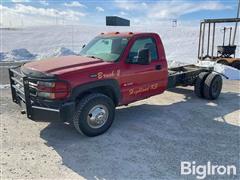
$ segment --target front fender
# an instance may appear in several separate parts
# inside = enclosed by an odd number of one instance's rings
[[[113,79],[109,79],[105,80],[99,80],[88,83],[82,84],[77,86],[72,89],[70,97],[70,100],[75,100],[79,95],[92,89],[104,87],[109,87],[113,91],[116,98],[117,98],[117,102],[120,102],[121,96],[119,84],[117,80]]]

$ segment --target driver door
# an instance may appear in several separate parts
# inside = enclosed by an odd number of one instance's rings
[[[122,74],[121,83],[123,98],[123,102],[127,103],[145,98],[163,92],[164,90],[163,86],[161,82],[165,80],[163,75],[161,79],[162,69],[161,62],[159,56],[156,42],[153,37],[145,37],[143,38],[139,38],[135,40],[129,51],[127,59],[125,63],[124,73]],[[138,55],[139,50],[146,48],[150,50],[151,58],[151,63],[147,65],[143,65],[131,63],[130,61],[135,62]]]

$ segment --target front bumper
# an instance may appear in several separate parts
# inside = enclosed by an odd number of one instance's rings
[[[55,79],[35,79],[31,77],[28,77],[23,74],[19,71],[19,67],[15,67],[17,68],[13,68],[9,69],[9,74],[10,82],[12,97],[13,102],[23,107],[26,112],[28,118],[34,120],[46,120],[50,121],[53,120],[70,121],[75,110],[75,102],[71,101],[47,101],[38,99],[35,95],[31,93],[31,84],[32,82],[37,80],[46,81],[52,81]]]
[[[74,112],[75,104],[74,102],[69,102],[65,103],[58,108],[54,109],[53,108],[49,108],[38,106],[31,106],[30,109],[30,113],[28,110],[27,112],[27,116],[29,119],[36,120],[47,120],[49,121],[54,120],[69,121],[72,119],[72,116]]]

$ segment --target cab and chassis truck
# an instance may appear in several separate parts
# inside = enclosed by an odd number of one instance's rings
[[[214,72],[212,68],[199,67],[195,65],[187,65],[174,68],[168,68],[163,44],[158,34],[154,33],[127,33],[113,32],[111,33],[102,33],[89,42],[81,51],[79,56],[67,56],[31,62],[9,69],[9,74],[13,101],[21,106],[29,119],[36,120],[59,120],[66,122],[73,123],[77,131],[87,136],[96,136],[101,134],[108,130],[113,122],[115,113],[115,107],[124,105],[150,97],[162,93],[166,90],[178,86],[194,86],[195,94],[199,97],[212,100],[218,98],[222,88],[222,76]]]

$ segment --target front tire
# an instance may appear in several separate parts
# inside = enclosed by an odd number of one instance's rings
[[[115,106],[111,98],[103,94],[98,93],[94,93],[86,96],[81,99],[77,106],[76,110],[74,114],[73,121],[75,127],[77,131],[87,136],[91,137],[96,136],[102,134],[108,130],[112,124],[113,120],[114,120],[115,110]]]

